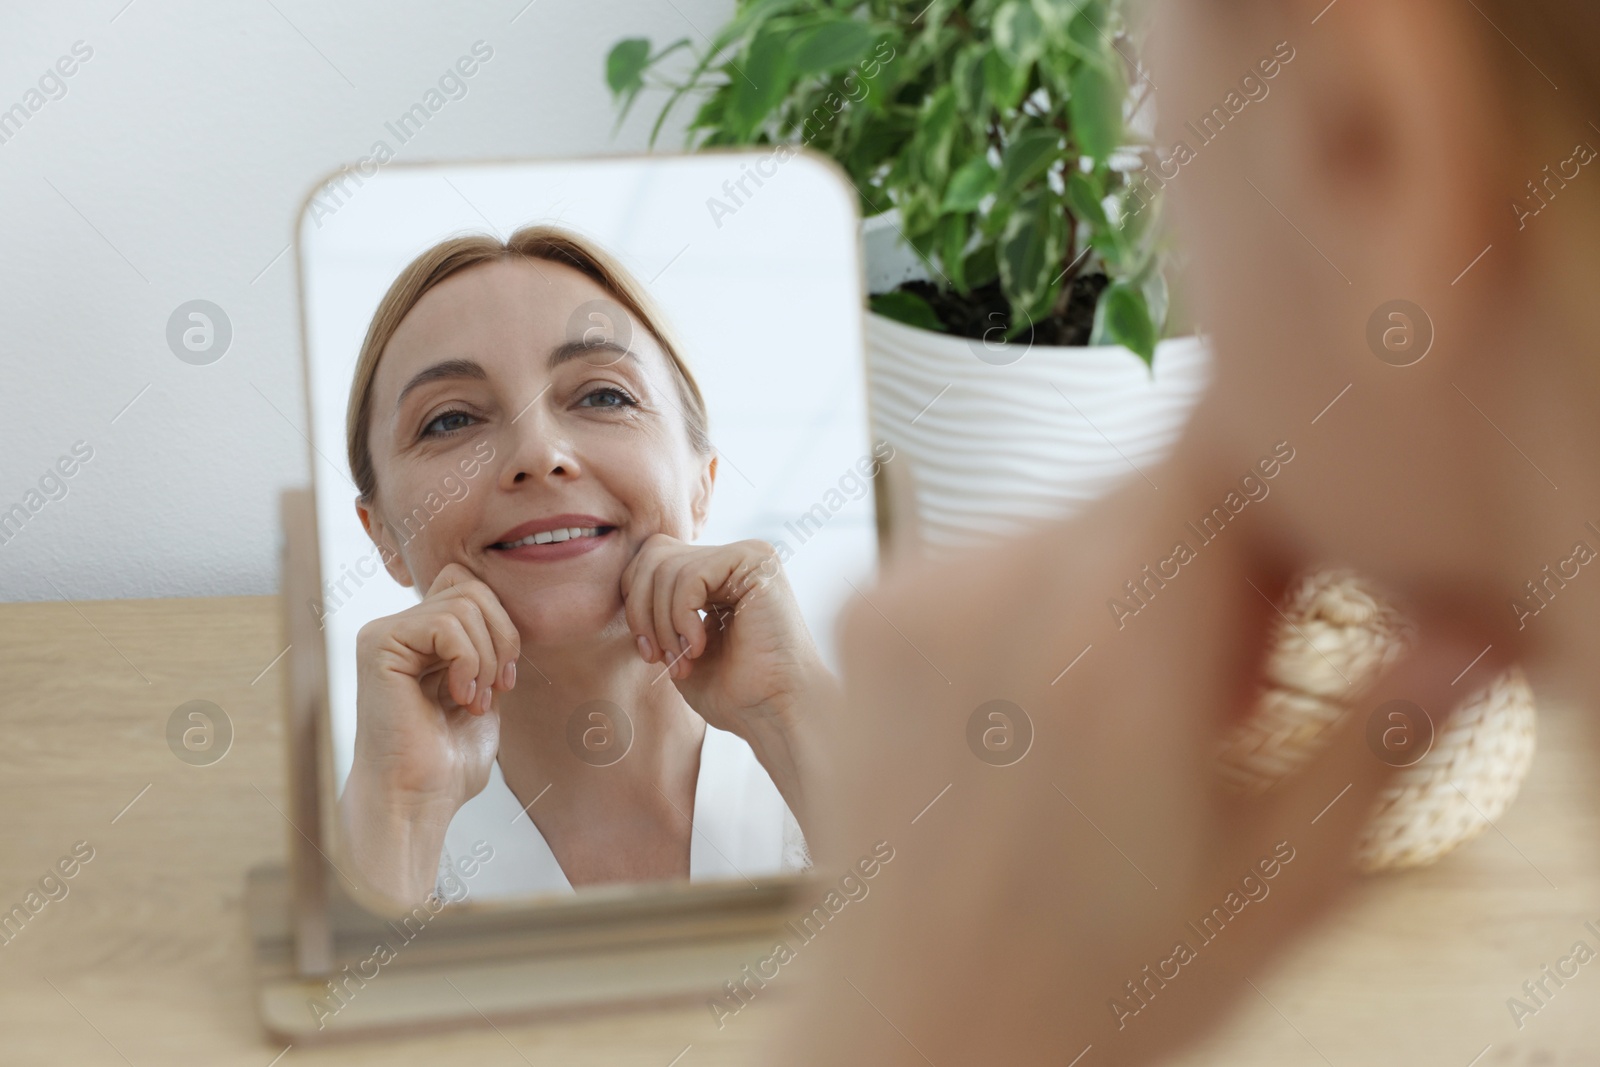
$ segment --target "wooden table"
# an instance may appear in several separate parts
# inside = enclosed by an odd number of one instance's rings
[[[272,597],[0,605],[0,659],[7,683],[0,705],[0,798],[10,816],[0,824],[0,910],[19,903],[78,841],[88,841],[95,855],[0,951],[0,1063],[267,1065],[286,1050],[267,1041],[255,1020],[241,893],[247,868],[282,857],[286,848],[278,615]],[[1240,1011],[1183,1064],[1489,1067],[1600,1064],[1600,958],[1580,969],[1519,1032],[1505,1002],[1582,939],[1600,951],[1585,922],[1600,924],[1600,795],[1577,715],[1546,708],[1533,775],[1518,803],[1484,836],[1430,870],[1373,880],[1361,899],[1279,969],[1256,976]],[[471,1064],[611,1064],[657,1067],[755,1062],[783,1007],[777,999],[755,1004],[719,1033],[701,1008],[643,1013],[306,1050],[293,1047],[276,1063]],[[185,765],[167,748],[167,724],[174,708],[198,698],[224,708],[236,731],[228,755],[209,767]]]
[[[1521,986],[1567,955],[1579,939],[1599,954],[1600,936],[1585,927],[1590,921],[1600,930],[1600,793],[1593,722],[1572,708],[1544,706],[1540,709],[1538,747],[1528,780],[1515,804],[1492,827],[1429,869],[1373,878],[1365,891],[1276,971],[1259,975],[1243,991],[1242,1009],[1204,1047],[1175,1062],[1187,1067],[1207,1065],[1474,1067],[1592,1067],[1600,1061],[1600,954],[1560,985],[1545,978],[1551,997],[1519,1027],[1507,1005],[1508,998],[1526,999]]]
[[[285,856],[288,836],[282,734],[279,614],[274,597],[0,604],[0,661],[6,682],[0,713],[0,848],[0,910],[18,903],[81,840],[95,853],[69,881],[65,898],[47,903],[0,951],[0,1064],[268,1066],[285,1046],[269,1043],[256,1020],[242,894],[246,869]],[[292,1048],[277,1064],[479,1065],[570,1064],[665,1066],[692,1044],[677,1067],[755,1062],[773,1017],[754,1005],[719,1033],[705,1008],[591,1017],[583,1021],[459,1031],[421,1038],[364,1042],[314,1050]],[[235,728],[231,750],[211,766],[188,766],[168,749],[167,722],[176,707],[194,699],[209,700],[224,709]]]

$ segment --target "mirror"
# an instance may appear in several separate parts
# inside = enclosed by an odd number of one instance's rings
[[[636,157],[402,165],[340,172],[307,200],[298,228],[321,600],[311,605],[326,648],[326,736],[332,780],[322,799],[339,872],[381,901],[411,907],[425,892],[458,906],[560,897],[590,886],[671,881],[752,883],[803,871],[808,861],[796,784],[738,730],[797,676],[799,660],[833,670],[833,616],[878,561],[874,479],[894,450],[868,435],[856,194],[831,161],[787,148]],[[351,462],[347,411],[360,427]]]

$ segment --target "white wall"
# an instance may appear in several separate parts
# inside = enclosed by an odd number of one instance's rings
[[[642,150],[660,97],[643,97],[617,136],[602,61],[615,39],[643,34],[661,43],[713,34],[733,10],[731,0],[478,0],[320,3],[298,0],[101,0],[92,4],[14,6],[0,14],[0,113],[20,103],[60,58],[93,51],[18,128],[0,128],[0,204],[4,204],[0,265],[0,517],[14,505],[44,502],[14,534],[0,528],[0,600],[263,594],[277,589],[277,494],[304,481],[307,465],[293,270],[287,248],[300,199],[331,169],[369,154],[376,139],[387,140],[399,160],[585,154]],[[178,306],[198,298],[222,307],[234,330],[227,354],[209,366],[185,363],[167,346],[167,321]],[[480,39],[494,56],[404,145],[385,127],[424,95]],[[72,476],[48,484],[60,499],[28,496],[80,440],[93,454]],[[658,147],[679,148],[687,108],[676,112]]]

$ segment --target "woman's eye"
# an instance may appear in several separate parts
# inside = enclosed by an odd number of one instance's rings
[[[631,396],[619,389],[612,387],[601,387],[587,394],[579,400],[579,405],[600,408],[610,408],[626,406],[633,406],[637,403]]]
[[[422,432],[423,437],[446,435],[459,431],[469,425],[473,416],[461,411],[446,411],[436,416],[425,425]]]

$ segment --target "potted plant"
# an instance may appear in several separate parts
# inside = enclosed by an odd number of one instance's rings
[[[658,49],[646,38],[621,39],[608,54],[605,72],[622,120],[647,85],[671,90],[650,133],[653,147],[667,115],[687,95],[700,105],[687,129],[691,147],[804,144],[837,160],[860,195],[869,307],[866,330],[875,430],[911,459],[924,539],[933,544],[957,544],[1092,498],[1161,457],[1175,439],[1208,376],[1204,349],[1192,338],[1161,341],[1170,315],[1154,184],[1139,180],[1142,151],[1129,143],[1129,117],[1145,114],[1149,85],[1133,57],[1120,0],[871,0],[847,5],[829,0],[740,0],[732,19],[703,47],[686,37]]]

